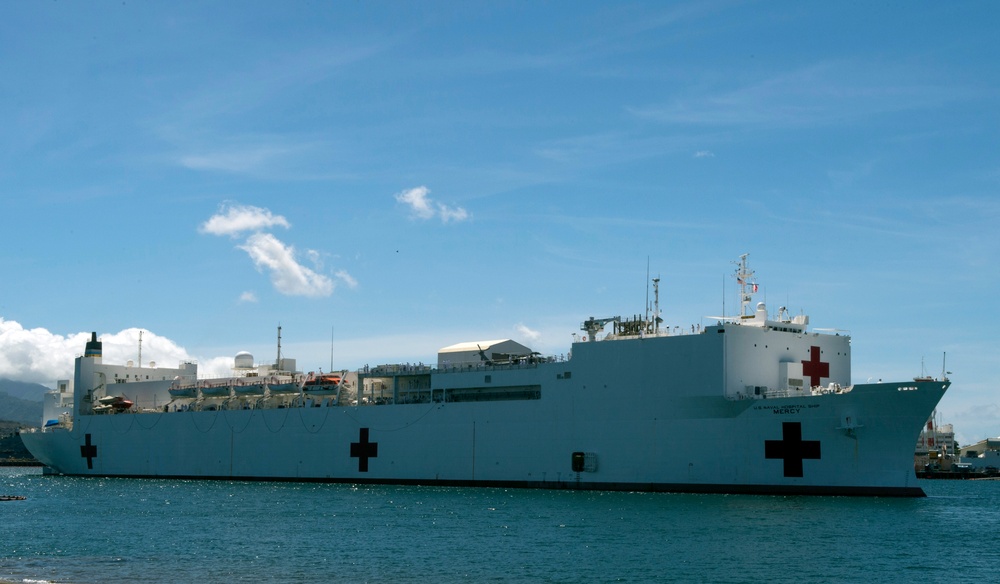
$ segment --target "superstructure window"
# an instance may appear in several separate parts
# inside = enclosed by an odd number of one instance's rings
[[[445,402],[451,402],[506,401],[511,400],[535,400],[540,399],[541,385],[527,385],[525,386],[487,387],[469,388],[454,388],[445,390]]]

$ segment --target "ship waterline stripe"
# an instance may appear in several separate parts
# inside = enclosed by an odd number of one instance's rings
[[[835,486],[813,485],[749,484],[640,483],[615,482],[537,481],[483,480],[429,479],[379,479],[352,477],[331,478],[306,478],[238,476],[170,475],[100,474],[68,474],[64,476],[77,476],[138,479],[149,478],[179,480],[215,480],[230,481],[235,479],[249,481],[294,483],[357,484],[456,487],[544,489],[555,490],[712,494],[849,496],[914,498],[925,497],[926,493],[918,486],[893,487],[883,486]]]

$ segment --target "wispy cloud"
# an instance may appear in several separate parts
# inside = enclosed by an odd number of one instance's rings
[[[181,155],[178,160],[181,166],[194,170],[214,170],[238,173],[243,173],[253,171],[274,160],[288,157],[289,149],[270,146],[251,145],[243,147],[216,148],[210,151],[204,151],[197,154],[189,154]]]
[[[735,126],[810,127],[848,121],[891,112],[934,108],[969,96],[967,90],[945,85],[929,85],[924,81],[927,73],[905,64],[861,63],[846,61],[827,61],[779,74],[734,88],[713,90],[679,97],[667,103],[628,108],[629,112],[638,117],[664,123],[709,126]]]
[[[311,46],[298,50],[284,50],[265,60],[250,61],[248,66],[235,69],[206,83],[202,92],[189,98],[177,107],[174,116],[191,128],[201,128],[208,122],[255,114],[275,103],[279,103],[290,95],[298,95],[334,78],[347,67],[354,66],[388,51],[397,40],[383,38],[382,41],[368,44]]]
[[[259,301],[255,293],[251,291],[245,291],[240,295],[239,300],[242,303],[255,303]]]
[[[296,131],[287,129],[293,124],[273,124],[284,129],[276,131],[246,131],[247,123],[255,129],[262,118],[273,121],[289,114],[288,101],[312,101],[314,92],[329,95],[321,88],[342,76],[345,70],[390,51],[398,43],[406,41],[406,35],[381,39],[376,31],[357,42],[344,37],[327,44],[296,46],[296,42],[279,50],[266,52],[266,58],[255,56],[251,50],[235,67],[202,79],[196,91],[183,93],[177,101],[159,108],[159,114],[147,122],[153,132],[169,146],[168,161],[188,169],[290,179],[349,175],[331,170],[330,159],[343,159],[347,146],[326,132],[308,130]]]
[[[564,180],[578,175],[577,169],[590,169],[607,167],[630,161],[652,159],[662,156],[690,152],[695,146],[703,146],[707,140],[704,135],[695,137],[681,134],[623,132],[615,131],[564,137],[548,140],[535,146],[533,153],[542,161],[555,163],[554,168],[560,169],[561,174],[553,174],[551,165],[546,180]]]
[[[350,288],[356,288],[358,285],[358,281],[345,270],[339,270],[333,275],[338,279]]]
[[[694,157],[697,158],[711,158],[715,156],[713,152],[706,150],[703,150],[695,152]]]
[[[343,170],[330,165],[329,160],[340,160],[346,168],[353,151],[350,145],[329,136],[319,136],[309,133],[215,135],[207,130],[193,137],[181,136],[163,136],[178,143],[175,149],[180,151],[166,156],[169,162],[194,171],[216,172],[250,176],[256,178],[304,181],[355,178],[355,169]]]
[[[431,200],[428,196],[430,191],[425,185],[396,193],[395,200],[409,207],[413,217],[426,220],[436,217],[440,218],[443,223],[463,221],[470,218],[470,214],[462,207],[453,207]]]

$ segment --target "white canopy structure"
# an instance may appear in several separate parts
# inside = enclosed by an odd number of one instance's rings
[[[507,362],[520,357],[529,357],[532,353],[531,349],[510,339],[502,339],[460,343],[440,349],[438,353],[438,367],[452,367],[481,364],[487,361],[494,362]]]

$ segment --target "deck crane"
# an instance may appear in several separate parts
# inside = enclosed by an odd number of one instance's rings
[[[596,340],[596,334],[602,330],[605,325],[611,322],[620,322],[621,320],[620,316],[598,319],[591,317],[582,323],[581,329],[587,333],[586,339],[588,342],[592,342]]]

